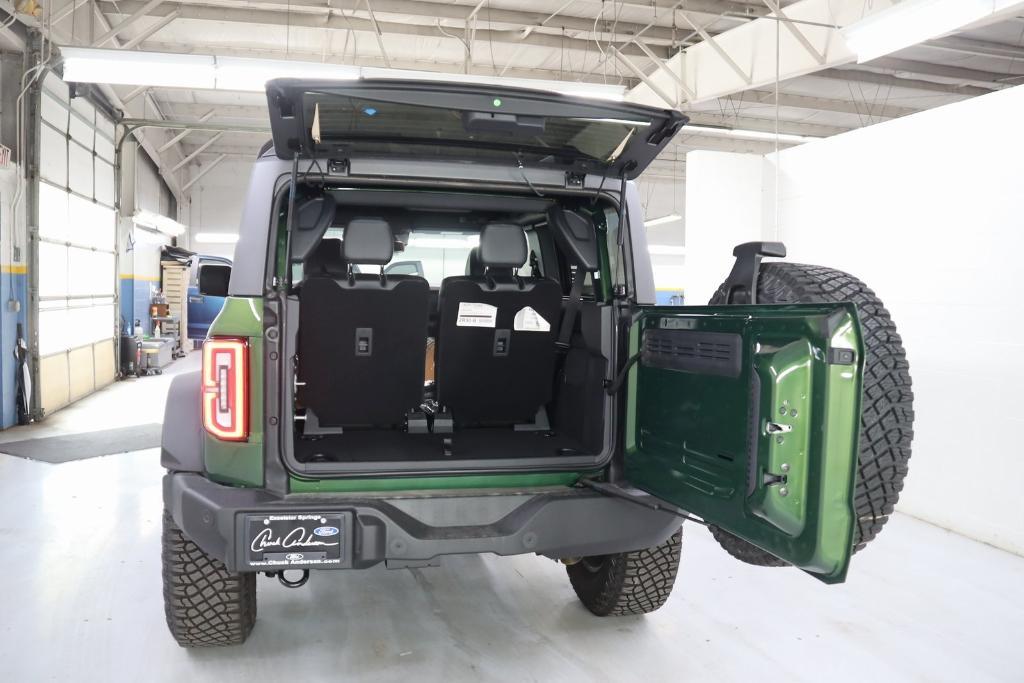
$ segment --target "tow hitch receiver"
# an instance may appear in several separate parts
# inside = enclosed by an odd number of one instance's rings
[[[283,586],[290,588],[298,588],[304,585],[308,582],[310,572],[307,568],[302,570],[293,570],[296,571],[301,571],[300,577],[294,580],[288,579],[285,575],[285,570],[274,572],[264,572],[268,578],[272,578],[276,577]]]

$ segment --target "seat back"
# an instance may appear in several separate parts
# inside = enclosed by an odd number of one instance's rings
[[[354,265],[383,266],[392,258],[394,240],[389,224],[379,219],[353,219],[346,228],[339,251],[330,245],[314,251],[314,264],[300,290],[299,351],[299,380],[305,383],[298,396],[305,407],[314,411],[321,425],[336,427],[394,427],[404,425],[406,413],[418,409],[423,399],[424,351],[427,329],[429,285],[419,276],[355,273]]]
[[[520,278],[515,271],[527,260],[527,243],[522,227],[510,224],[489,224],[482,230],[478,256],[484,274],[449,277],[443,281],[440,293],[437,368],[438,402],[450,410],[457,424],[506,424],[528,422],[551,398],[556,347],[555,343],[561,304],[561,290],[556,282],[542,278]]]

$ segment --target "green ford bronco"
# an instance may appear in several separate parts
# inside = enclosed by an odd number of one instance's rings
[[[170,388],[163,433],[163,578],[167,620],[173,637],[184,647],[244,642],[255,624],[257,573],[300,587],[314,570],[431,566],[452,553],[536,554],[564,563],[572,586],[585,607],[598,616],[649,613],[666,602],[677,574],[683,519],[706,525],[725,550],[748,564],[798,567],[828,584],[845,580],[852,554],[874,538],[891,514],[907,472],[913,421],[911,384],[904,350],[888,312],[870,289],[843,271],[762,259],[786,255],[778,242],[739,245],[733,270],[708,306],[657,306],[636,178],[687,121],[677,111],[515,88],[409,80],[305,81],[282,79],[266,85],[273,137],[257,157],[248,191],[233,266],[205,264],[198,275],[203,293],[229,296],[203,347],[201,372],[177,377]]]

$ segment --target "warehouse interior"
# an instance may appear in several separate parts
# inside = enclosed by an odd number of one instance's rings
[[[1020,270],[1020,163],[1024,156],[1024,2],[1000,0],[340,0],[0,0],[0,513],[4,558],[0,651],[5,680],[116,680],[145,669],[148,679],[248,680],[275,676],[492,680],[823,680],[1016,680],[1024,667],[1017,634],[1024,632],[1024,511],[1015,485],[1024,475],[1017,442],[1016,384],[1024,381]],[[234,264],[250,177],[272,131],[264,82],[277,77],[354,80],[407,79],[542,90],[579,98],[596,97],[680,112],[690,119],[635,181],[658,306],[704,306],[736,262],[732,248],[745,242],[783,242],[790,262],[825,265],[854,274],[877,293],[899,328],[913,380],[913,459],[895,511],[879,539],[854,557],[845,585],[825,586],[792,567],[771,569],[736,562],[696,523],[685,524],[676,590],[663,609],[645,616],[596,619],[577,603],[559,565],[532,555],[454,555],[436,567],[315,573],[300,591],[260,578],[260,621],[244,646],[204,650],[182,650],[165,631],[161,591],[161,439],[171,382],[201,369],[203,341],[224,300],[199,291],[201,266]],[[872,45],[863,36],[879,26],[892,28]]]

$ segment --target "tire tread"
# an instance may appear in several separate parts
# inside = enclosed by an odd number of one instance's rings
[[[614,616],[646,614],[657,610],[665,603],[672,591],[676,579],[681,552],[681,528],[666,541],[656,546],[636,551],[605,556],[600,571],[593,573],[580,562],[566,567],[572,585],[581,601],[594,614],[600,616]]]
[[[165,511],[163,518],[162,556],[165,611],[167,623],[173,637],[183,647],[198,647],[232,645],[244,642],[254,626],[256,615],[255,573],[231,573],[221,561],[208,555],[176,526],[169,513]]]

